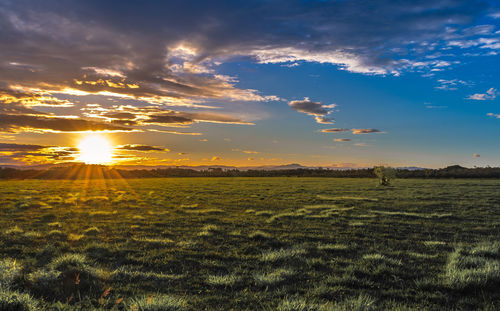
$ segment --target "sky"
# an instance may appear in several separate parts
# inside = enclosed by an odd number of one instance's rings
[[[456,164],[467,166],[500,166],[500,4],[496,1],[417,0],[413,1],[292,1],[141,1],[1,0],[0,5],[0,165],[33,165],[81,161],[90,137],[99,137],[112,147],[106,164],[135,165],[225,165],[241,167],[298,163],[303,165],[329,167],[414,166],[436,168]],[[93,146],[98,155],[108,149],[98,144]]]

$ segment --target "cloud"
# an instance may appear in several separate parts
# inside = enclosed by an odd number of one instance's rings
[[[4,152],[7,151],[11,152],[24,151],[37,151],[49,147],[47,146],[36,145],[26,144],[4,143],[0,143],[0,151]]]
[[[139,151],[146,151],[144,152],[153,151],[169,151],[168,149],[160,147],[146,145],[138,144],[125,144],[127,145],[122,145],[117,147],[116,149],[120,150]]]
[[[203,135],[203,133],[195,132],[186,132],[167,130],[149,129],[147,129],[147,131],[154,132],[171,134],[182,135],[198,136]]]
[[[75,157],[78,152],[78,149],[73,147],[51,146],[28,144],[4,143],[0,143],[0,164],[12,164],[16,165],[23,164],[40,164],[53,163],[66,162],[75,160]]]
[[[39,107],[43,106],[50,107],[73,107],[74,105],[72,102],[51,96],[44,92],[26,92],[21,89],[18,89],[10,87],[5,84],[0,82],[0,103],[6,104],[10,104],[14,103],[19,104],[25,107]]]
[[[259,154],[260,152],[252,150],[248,150],[236,149],[232,149],[232,151],[237,152],[242,152],[246,154]]]
[[[214,162],[215,161],[221,160],[221,158],[217,156],[213,156],[210,161]]]
[[[350,130],[351,129],[339,128],[332,128],[330,129],[323,129],[322,132],[327,133],[332,133],[349,132]]]
[[[353,134],[361,134],[378,133],[382,133],[382,131],[376,129],[372,129],[368,128],[370,129],[353,129],[351,130]]]
[[[322,132],[327,133],[334,133],[349,132],[349,131],[353,133],[351,134],[360,134],[379,133],[383,133],[382,131],[375,129],[370,128],[364,129],[354,129],[336,128],[333,128],[329,129],[323,129]]]
[[[480,156],[480,154],[474,153],[472,156],[475,158],[479,158]]]
[[[333,104],[329,105],[324,105],[320,102],[313,102],[306,97],[302,100],[295,100],[289,102],[289,106],[293,109],[299,112],[314,116],[317,123],[326,124],[331,124],[335,121],[331,118],[327,117],[331,112],[331,108],[332,110],[336,105]]]
[[[343,138],[336,138],[332,140],[335,142],[346,142],[351,141],[351,139]]]
[[[434,105],[430,103],[426,102],[425,103],[424,102],[425,108],[430,109],[443,109],[448,107],[449,106],[439,105]]]
[[[496,98],[499,93],[495,88],[490,88],[484,93],[478,93],[468,96],[467,99],[476,100],[492,100]]]
[[[94,131],[121,132],[128,132],[133,131],[133,129],[95,121],[91,121],[77,118],[71,118],[55,117],[39,115],[1,114],[0,112],[0,132],[71,132]]]
[[[467,82],[459,79],[453,79],[449,80],[443,79],[438,79],[437,81],[439,85],[435,87],[436,89],[445,90],[458,90],[458,87],[461,86],[466,86],[471,84]]]
[[[214,113],[209,111],[193,112],[177,111],[169,109],[163,109],[157,106],[148,106],[138,107],[127,105],[114,106],[107,108],[97,105],[92,105],[81,109],[86,117],[100,118],[112,123],[116,123],[122,125],[135,126],[153,125],[168,126],[187,126],[197,122],[222,123],[249,125],[253,125],[254,123],[246,121],[240,118],[224,113]]]
[[[487,113],[487,117],[488,116],[495,118],[500,119],[500,114],[491,113]]]

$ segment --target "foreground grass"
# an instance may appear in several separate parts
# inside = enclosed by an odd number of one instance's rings
[[[392,188],[377,187],[374,179],[290,178],[175,178],[165,179],[70,181],[0,181],[0,310],[355,310],[500,310],[500,245],[497,241],[500,234],[500,180],[401,180]]]

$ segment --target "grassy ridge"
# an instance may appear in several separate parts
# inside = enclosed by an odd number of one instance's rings
[[[0,292],[0,310],[33,310],[43,308],[54,310],[338,310],[444,310],[499,309],[500,263],[500,246],[496,241],[500,235],[500,180],[400,180],[391,188],[378,187],[374,179],[274,178],[170,178],[166,179],[67,181],[0,181]]]

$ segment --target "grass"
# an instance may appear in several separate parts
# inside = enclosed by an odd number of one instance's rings
[[[286,260],[291,259],[299,259],[308,252],[307,251],[307,250],[299,246],[294,246],[293,248],[274,250],[263,252],[259,259],[264,262],[273,262]]]
[[[241,281],[241,278],[236,275],[232,274],[227,274],[225,275],[209,275],[207,278],[206,283],[210,285],[217,286],[230,287],[234,286],[239,282]]]
[[[29,295],[25,293],[21,293],[13,291],[0,287],[0,310],[5,311],[32,311],[39,310],[39,303]]]
[[[188,178],[73,181],[0,181],[0,300],[10,306],[0,305],[1,310],[278,310],[500,310],[499,271],[500,201],[498,195],[500,180],[397,180],[391,188],[378,187],[375,179],[292,178]]]
[[[21,272],[21,265],[14,260],[13,260],[9,258],[5,258],[7,259],[0,260],[0,287],[8,287],[12,284],[14,280],[20,276]]]
[[[448,286],[455,289],[464,289],[489,287],[493,286],[497,288],[500,284],[500,242],[484,242],[478,245],[471,247],[459,247],[449,256],[444,277],[445,283]]]
[[[140,298],[131,300],[129,304],[130,310],[147,311],[177,311],[184,310],[187,303],[185,299],[180,297],[176,297],[168,295],[162,294],[154,294],[150,296],[145,296]]]
[[[254,274],[254,280],[257,285],[266,286],[274,286],[286,281],[297,274],[295,270],[288,268],[278,268],[280,269],[273,270],[269,272],[259,272]]]

